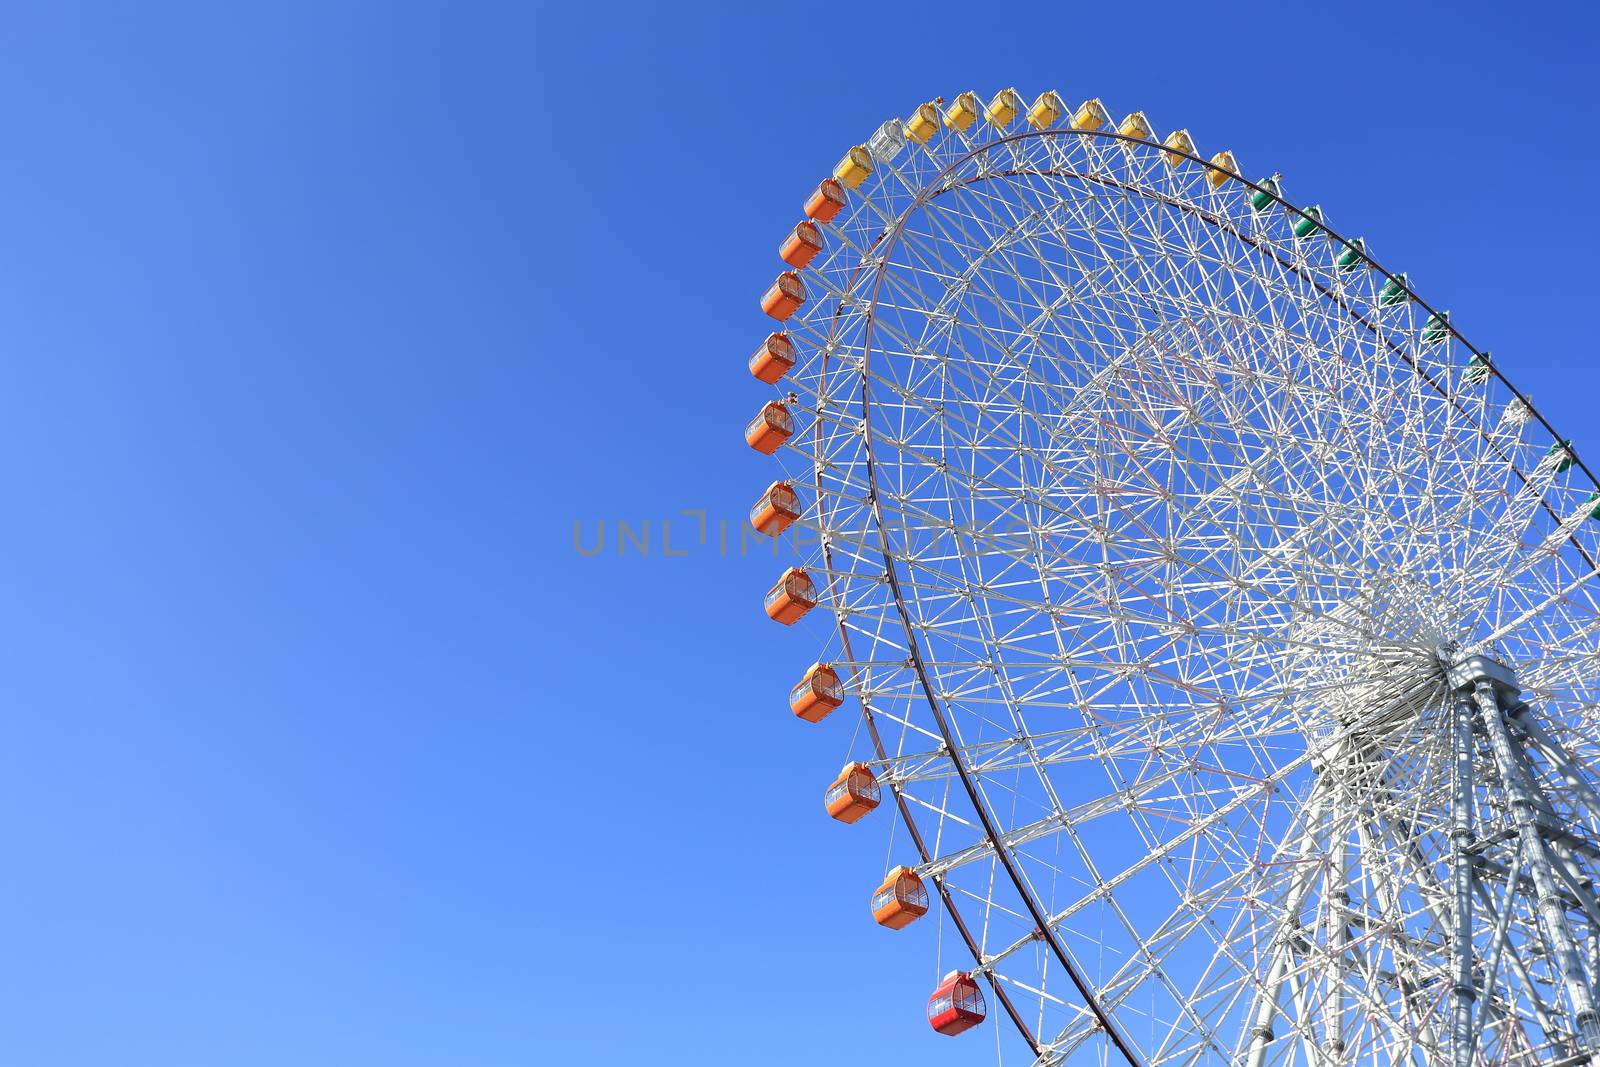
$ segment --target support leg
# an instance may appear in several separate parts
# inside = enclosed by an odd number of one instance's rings
[[[1567,917],[1548,846],[1540,830],[1532,783],[1527,772],[1526,756],[1510,737],[1496,687],[1485,679],[1475,684],[1474,696],[1493,754],[1536,896],[1536,915],[1553,964],[1572,1011],[1572,1018],[1583,1051],[1593,1055],[1600,1052],[1600,1015]]]
[[[1459,694],[1455,705],[1452,738],[1452,850],[1453,932],[1451,946],[1453,970],[1452,1061],[1455,1067],[1472,1067],[1475,1045],[1473,1011],[1476,992],[1472,977],[1473,947],[1472,931],[1473,847],[1474,837],[1472,759],[1473,752],[1472,733],[1473,701],[1465,694]]]

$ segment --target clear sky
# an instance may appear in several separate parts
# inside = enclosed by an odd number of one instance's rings
[[[410,4],[11,5],[0,18],[0,575],[0,1060],[21,1065],[797,1064],[992,1060],[994,1024],[954,1041],[930,1034],[920,1012],[939,967],[926,931],[875,928],[865,906],[888,849],[887,813],[847,829],[823,816],[819,794],[848,751],[847,716],[808,729],[787,713],[783,693],[823,640],[820,618],[783,632],[758,607],[780,561],[715,545],[772,474],[739,433],[765,392],[742,367],[767,325],[755,306],[804,194],[850,144],[928,97],[1010,86],[1145,110],[1161,130],[1187,125],[1205,153],[1232,147],[1251,176],[1282,169],[1287,194],[1368,245],[1496,359],[1591,462],[1600,458],[1600,372],[1593,323],[1597,86],[1586,5],[1214,4],[965,3],[670,6]],[[651,554],[617,550],[617,522],[650,527]]]

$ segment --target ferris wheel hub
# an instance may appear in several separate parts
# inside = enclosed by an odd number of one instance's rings
[[[1447,675],[1451,690],[1459,692],[1468,692],[1474,689],[1479,682],[1487,682],[1498,691],[1514,696],[1521,691],[1510,667],[1484,654],[1477,653],[1460,656],[1448,664]]]
[[[1368,579],[1353,596],[1329,610],[1309,611],[1290,629],[1290,644],[1294,650],[1284,664],[1290,691],[1298,695],[1300,722],[1313,747],[1321,747],[1342,736],[1362,749],[1410,728],[1444,705],[1450,667],[1460,657],[1455,643],[1443,637],[1455,627],[1452,602],[1427,583],[1405,575],[1377,574]]]

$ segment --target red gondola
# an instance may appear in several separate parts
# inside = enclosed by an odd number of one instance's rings
[[[981,1023],[985,1019],[986,1007],[980,987],[968,972],[952,971],[945,976],[928,1000],[927,1017],[932,1028],[939,1033],[951,1036],[961,1033]]]

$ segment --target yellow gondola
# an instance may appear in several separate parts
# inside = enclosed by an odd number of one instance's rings
[[[858,189],[873,170],[873,159],[865,146],[858,145],[851,148],[834,168],[833,176],[848,188]]]
[[[1164,151],[1163,156],[1166,163],[1171,167],[1175,167],[1189,160],[1189,158],[1197,154],[1197,149],[1187,130],[1178,130],[1170,133],[1163,143],[1169,151]]]
[[[970,128],[979,116],[979,105],[974,92],[967,91],[957,96],[946,111],[944,117],[945,124],[949,127],[963,132]]]
[[[1053,90],[1047,90],[1038,97],[1029,110],[1026,121],[1036,129],[1046,129],[1053,125],[1061,116],[1065,109],[1060,97]]]
[[[1097,130],[1111,121],[1104,104],[1097,98],[1084,101],[1074,115],[1071,124],[1073,129],[1089,131]]]
[[[1239,165],[1231,151],[1223,150],[1215,154],[1210,160],[1211,168],[1207,173],[1207,180],[1213,188],[1220,188],[1231,176],[1239,174]]]
[[[1135,111],[1124,118],[1118,128],[1118,132],[1126,136],[1148,141],[1153,139],[1154,132],[1148,120],[1142,111]]]
[[[985,110],[985,119],[998,129],[1003,129],[1013,121],[1021,109],[1020,99],[1014,89],[1009,88],[998,91]]]
[[[936,103],[930,102],[919,106],[905,123],[904,132],[907,138],[917,144],[927,144],[938,133],[940,126],[940,118]]]

